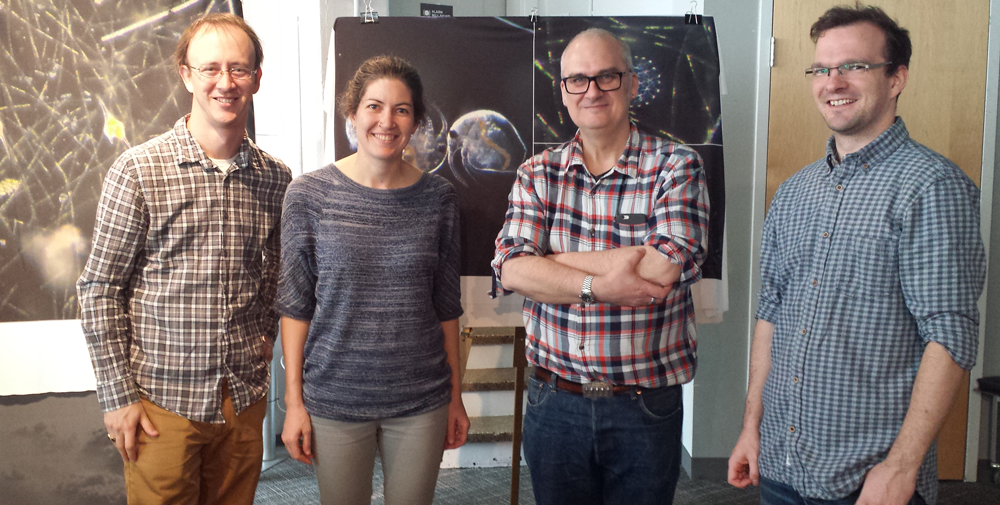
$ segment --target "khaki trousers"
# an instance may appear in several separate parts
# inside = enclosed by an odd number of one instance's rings
[[[223,407],[224,425],[193,421],[161,408],[143,398],[142,403],[146,413],[159,433],[159,438],[150,438],[140,429],[138,437],[138,461],[124,464],[128,504],[132,505],[153,504],[252,504],[260,474],[263,453],[262,438],[262,424],[266,409],[266,399],[260,400],[237,415],[234,409],[227,385],[223,382]]]

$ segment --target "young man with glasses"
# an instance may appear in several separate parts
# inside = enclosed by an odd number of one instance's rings
[[[979,229],[979,190],[953,162],[910,139],[902,119],[896,116],[896,103],[907,82],[911,45],[908,33],[877,7],[854,6],[829,9],[812,27],[811,36],[816,45],[814,64],[806,71],[818,109],[832,132],[825,157],[797,172],[778,188],[765,219],[761,258],[762,287],[752,348],[744,427],[729,461],[729,482],[738,487],[759,483],[762,504],[935,504],[937,491],[935,438],[964,374],[976,361],[979,317],[977,302],[985,279],[985,257]]]
[[[109,438],[124,459],[128,503],[213,503],[252,504],[261,467],[263,426],[270,361],[279,318],[273,307],[279,263],[281,205],[291,172],[278,160],[266,154],[246,137],[245,127],[252,97],[260,86],[262,49],[255,32],[239,17],[229,14],[209,14],[190,25],[180,38],[174,58],[182,80],[193,97],[191,113],[175,122],[173,130],[121,154],[106,176],[97,215],[92,252],[77,286],[82,310],[82,324],[97,377],[97,393]]]
[[[505,291],[524,294],[528,358],[534,365],[524,426],[524,448],[537,503],[582,505],[607,503],[658,504],[671,502],[679,475],[682,405],[680,385],[693,379],[696,359],[693,306],[689,286],[701,277],[700,265],[706,254],[709,206],[701,160],[693,149],[639,132],[629,120],[629,104],[639,88],[628,46],[606,30],[590,29],[575,36],[561,56],[561,85],[563,103],[579,129],[573,140],[528,159],[520,168],[510,195],[505,224],[497,239],[493,270]]]

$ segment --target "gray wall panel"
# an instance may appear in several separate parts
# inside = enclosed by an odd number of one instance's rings
[[[107,437],[95,392],[0,397],[0,502],[9,505],[105,505],[126,503],[122,459]]]

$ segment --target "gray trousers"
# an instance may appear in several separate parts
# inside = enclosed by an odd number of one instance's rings
[[[373,472],[376,449],[380,454],[383,468],[385,505],[430,505],[433,500],[437,477],[442,458],[448,419],[448,404],[438,409],[421,415],[364,422],[342,422],[312,416],[314,464],[319,485],[321,504],[326,505],[371,505]]]

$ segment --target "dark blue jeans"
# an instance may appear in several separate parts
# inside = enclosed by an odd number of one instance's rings
[[[524,453],[530,472],[537,505],[634,505],[671,504],[679,475],[683,412],[680,386],[637,391],[608,398],[590,399],[555,389],[548,383],[532,378],[529,382],[528,402],[524,424]]]
[[[802,497],[794,488],[780,482],[761,477],[760,484],[761,505],[853,505],[859,498],[862,489],[857,490],[843,499],[835,500],[826,500]],[[908,505],[926,505],[925,501],[915,492]]]

